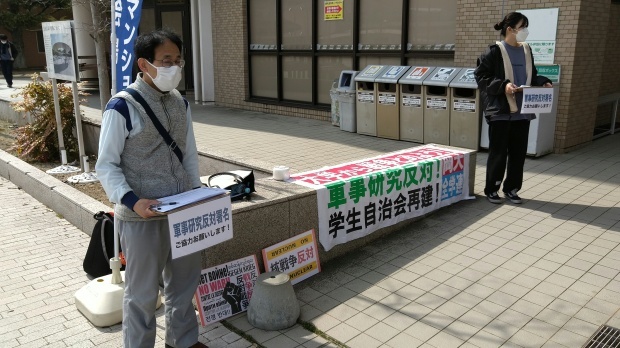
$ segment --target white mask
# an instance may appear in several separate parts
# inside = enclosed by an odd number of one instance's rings
[[[177,87],[182,78],[182,68],[176,65],[172,65],[171,67],[158,67],[154,65],[147,61],[150,65],[157,69],[157,74],[154,79],[147,71],[147,73],[152,80],[155,85],[160,91],[165,92],[169,92]]]
[[[5,40],[0,40],[0,41],[2,44],[6,44],[8,42]]]
[[[529,34],[528,28],[522,28],[521,30],[517,31],[516,38],[517,42],[525,42]]]

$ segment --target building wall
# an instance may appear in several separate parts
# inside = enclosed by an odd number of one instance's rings
[[[559,8],[555,63],[561,65],[561,77],[555,137],[555,152],[560,153],[587,143],[592,140],[599,90],[616,91],[620,91],[618,75],[612,80],[609,76],[601,83],[602,66],[604,61],[615,67],[616,72],[620,67],[617,58],[613,62],[611,54],[618,54],[620,49],[613,42],[618,42],[616,29],[616,41],[611,41],[606,38],[609,20],[617,17],[610,16],[610,0],[565,0],[547,1],[527,0],[525,1],[505,1],[505,13],[521,9]],[[460,66],[475,64],[475,59],[489,44],[498,39],[500,33],[494,30],[492,26],[503,18],[501,5],[497,1],[459,0],[457,16],[464,19],[457,22],[457,33],[455,63]]]
[[[25,55],[26,65],[29,69],[39,70],[44,71],[46,66],[46,59],[44,51],[39,54],[37,44],[37,31],[24,31],[22,35],[24,40],[24,51]]]
[[[617,21],[620,11],[620,4],[611,4],[610,0],[554,0],[550,1],[530,0],[521,1],[511,0],[457,0],[457,19],[455,65],[461,67],[475,66],[477,58],[488,45],[499,39],[499,32],[493,29],[493,25],[501,20],[505,13],[521,9],[559,8],[555,63],[561,65],[561,77],[555,137],[555,153],[562,153],[589,143],[592,139],[597,111],[597,98],[602,95],[620,91],[620,50],[618,46],[620,31]],[[248,94],[248,78],[246,0],[213,0],[215,67],[215,99],[217,105],[301,117],[329,120],[329,112],[246,102]]]
[[[605,41],[606,45],[603,65],[604,65],[601,75],[601,81],[599,93],[602,96],[620,92],[620,36],[620,3],[616,2],[611,4],[608,24],[606,28],[607,37]],[[598,28],[594,30],[601,30],[604,28]]]
[[[41,25],[36,26],[36,27],[28,29],[23,29],[22,33],[23,45],[24,46],[20,51],[20,55],[23,55],[25,62],[25,68],[31,70],[43,70],[46,66],[46,59],[44,51],[39,54],[37,44],[37,31],[41,29]],[[58,18],[62,18],[62,20],[70,20],[73,18],[71,9],[58,11],[48,10],[48,13],[52,12],[51,17]],[[14,41],[11,33],[0,23],[0,33],[5,33],[8,37],[10,41]],[[0,10],[6,11],[2,4],[0,0]],[[48,20],[53,22],[53,18]]]
[[[215,99],[216,105],[255,111],[307,118],[318,119],[326,121],[330,119],[329,112],[325,111],[314,110],[247,102],[245,100],[248,96],[249,90],[247,50],[248,43],[247,32],[247,9],[245,0],[212,0],[212,6],[215,78]]]
[[[620,15],[620,3],[615,2],[611,5],[609,21],[607,28],[607,35],[605,53],[603,67],[599,92],[599,96],[604,96],[616,93],[620,93],[620,68],[618,68],[618,63],[620,55],[620,47],[617,42],[620,42],[620,28],[618,19]],[[613,110],[613,103],[607,103],[598,106],[597,110],[595,126],[599,133],[610,129]],[[620,122],[619,118],[616,122]]]

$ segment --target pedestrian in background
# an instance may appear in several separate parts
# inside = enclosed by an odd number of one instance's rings
[[[189,104],[176,89],[181,79],[185,61],[181,58],[182,42],[178,35],[168,30],[158,30],[138,36],[135,45],[135,55],[140,72],[128,89],[118,93],[108,102],[103,115],[96,168],[98,177],[109,198],[115,205],[115,227],[120,235],[122,249],[126,257],[125,284],[122,327],[124,347],[153,347],[156,339],[156,305],[159,294],[159,279],[163,272],[165,307],[165,347],[207,347],[198,341],[198,324],[192,299],[200,278],[201,268],[201,253],[195,253],[175,259],[171,257],[170,233],[167,218],[152,212],[151,207],[159,203],[157,199],[191,190],[202,186],[199,176],[197,152]],[[152,110],[153,116],[175,142],[175,146],[168,146],[163,136],[149,116],[147,110]]]
[[[3,75],[6,81],[9,88],[12,88],[13,82],[13,65],[14,61],[18,54],[18,52],[14,44],[9,41],[6,34],[0,34],[0,63]]]
[[[489,150],[487,163],[486,182],[484,192],[490,203],[499,204],[502,200],[498,193],[502,182],[504,182],[502,190],[505,197],[515,204],[523,203],[517,192],[522,188],[524,163],[527,149],[530,121],[537,117],[533,114],[521,114],[521,107],[523,95],[521,86],[540,86],[551,87],[552,83],[548,78],[538,75],[531,49],[525,41],[527,37],[529,22],[526,16],[518,12],[511,12],[505,16],[503,20],[494,26],[495,30],[499,30],[503,40],[490,46],[477,60],[477,67],[474,73],[481,95],[483,109],[489,128]]]

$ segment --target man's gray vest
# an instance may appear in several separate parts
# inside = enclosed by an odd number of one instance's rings
[[[128,184],[139,198],[156,199],[180,193],[192,189],[190,177],[175,154],[168,146],[161,135],[154,126],[141,104],[126,92],[122,91],[113,96],[117,98],[122,98],[133,105],[139,111],[145,128],[139,133],[126,140],[121,156],[120,166]],[[186,147],[187,127],[186,105],[184,99],[176,89],[168,93],[160,93],[147,84],[142,78],[138,77],[129,87],[139,92],[153,111],[155,115],[177,144],[183,153]],[[137,221],[146,220],[122,204],[115,204],[115,217],[128,221]]]

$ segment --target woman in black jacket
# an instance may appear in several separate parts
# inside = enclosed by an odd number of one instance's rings
[[[517,193],[521,188],[523,179],[523,170],[527,147],[530,121],[536,117],[534,114],[524,114],[520,112],[523,95],[521,86],[539,86],[552,87],[551,81],[543,76],[538,76],[531,50],[525,41],[527,36],[529,23],[527,17],[517,12],[511,12],[500,22],[493,27],[500,31],[504,40],[491,45],[480,57],[477,62],[477,67],[474,73],[480,91],[484,113],[489,126],[489,151],[487,165],[486,183],[484,192],[491,203],[500,204],[502,200],[498,193],[503,180],[504,184],[502,190],[506,198],[517,205],[522,202]],[[504,172],[507,173],[504,181]]]

